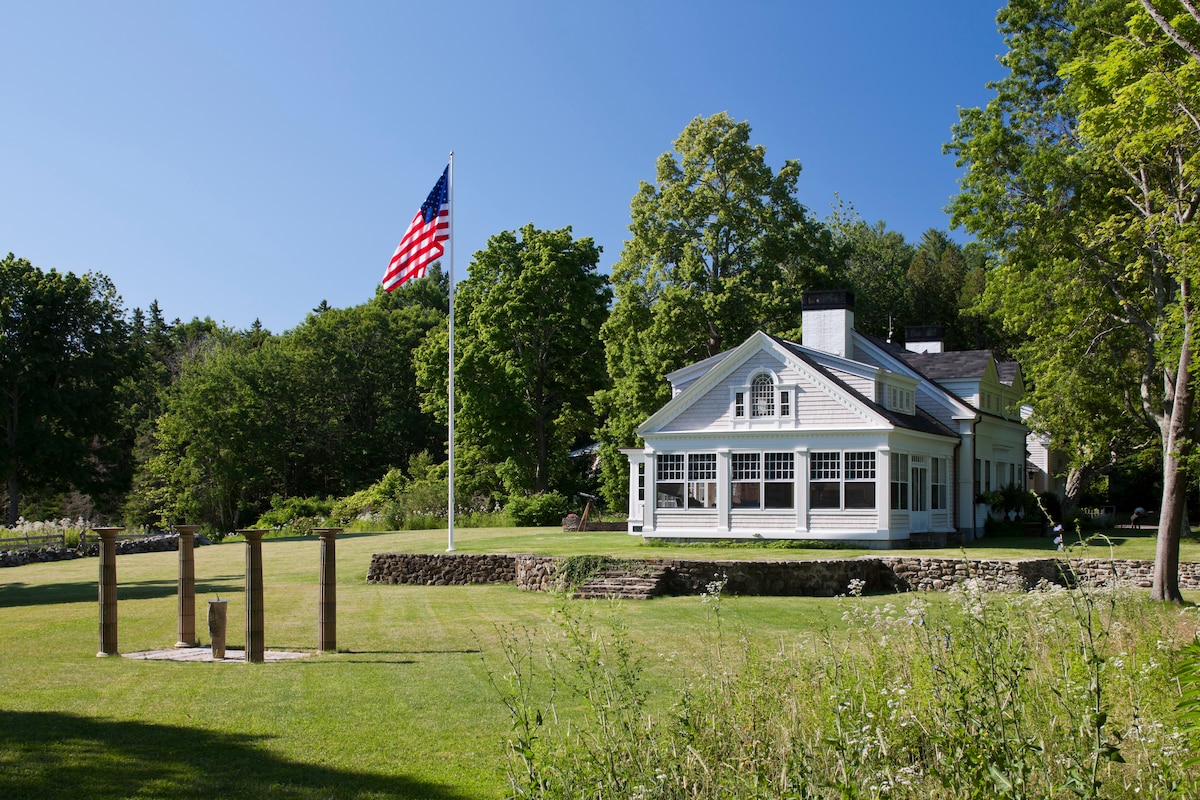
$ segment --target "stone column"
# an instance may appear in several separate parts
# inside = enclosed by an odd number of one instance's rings
[[[200,525],[179,525],[174,528],[178,535],[179,570],[177,595],[178,599],[177,632],[178,639],[175,647],[179,649],[198,646],[195,623],[194,536]]]
[[[244,536],[246,545],[245,578],[246,625],[245,634],[245,657],[247,663],[261,663],[265,659],[263,600],[262,554],[262,539],[266,529],[244,529],[236,532]]]
[[[318,633],[318,651],[323,652],[336,652],[336,535],[343,529],[337,528],[319,528],[314,530],[320,537],[320,577]]]
[[[117,534],[125,529],[121,527],[104,527],[91,529],[99,536],[99,587],[98,591],[99,613],[99,647],[98,658],[118,654],[117,583],[115,542]]]

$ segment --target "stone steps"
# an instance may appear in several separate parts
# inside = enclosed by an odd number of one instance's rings
[[[605,570],[581,584],[571,595],[576,599],[602,599],[645,600],[662,594],[667,570],[662,567],[640,567],[635,571],[613,568]]]

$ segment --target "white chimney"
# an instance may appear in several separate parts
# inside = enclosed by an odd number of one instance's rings
[[[854,294],[847,290],[803,291],[802,298],[802,346],[847,358],[853,358],[852,336],[854,328]]]
[[[929,325],[927,326],[906,326],[905,331],[905,346],[909,351],[921,353],[944,353],[944,345],[945,327],[940,325]]]

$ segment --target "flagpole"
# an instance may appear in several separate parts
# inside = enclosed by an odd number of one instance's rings
[[[448,428],[448,553],[456,550],[454,542],[455,508],[454,493],[455,475],[454,471],[455,427],[455,395],[454,384],[455,378],[454,335],[455,313],[454,303],[455,287],[454,258],[454,230],[457,226],[457,220],[454,215],[454,154],[451,150],[449,158],[449,184],[450,218],[452,222],[449,240],[450,249],[449,270],[449,342],[448,397],[449,417]]]

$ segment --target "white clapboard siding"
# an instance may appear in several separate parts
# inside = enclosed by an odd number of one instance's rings
[[[910,517],[908,511],[892,511],[890,514],[890,523],[889,527],[892,532],[906,532],[910,530]]]
[[[819,387],[804,374],[787,366],[771,353],[761,352],[756,354],[745,363],[662,427],[662,432],[676,432],[710,430],[727,430],[733,427],[732,396],[736,389],[746,387],[754,374],[764,368],[773,370],[782,386],[795,386],[794,412],[785,426],[793,420],[806,427],[861,427],[864,421]]]
[[[747,535],[756,531],[764,532],[773,531],[794,531],[796,527],[796,514],[792,512],[775,512],[732,510],[730,514],[730,525],[731,535]]]
[[[657,531],[670,530],[683,530],[705,528],[716,528],[718,519],[716,510],[697,510],[684,513],[661,513],[656,515],[655,526]]]
[[[865,425],[864,420],[836,399],[814,387],[798,393],[798,419],[801,426],[811,428],[857,429]]]
[[[871,511],[856,512],[850,511],[833,511],[821,513],[810,513],[809,530],[815,533],[824,532],[873,532],[877,530],[879,518],[877,512]]]
[[[875,394],[875,381],[873,377],[869,378],[858,375],[831,367],[827,367],[829,372],[846,384],[857,391],[865,397],[869,399],[873,399]]]

